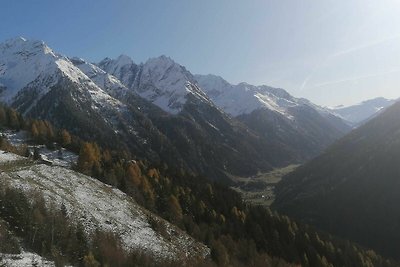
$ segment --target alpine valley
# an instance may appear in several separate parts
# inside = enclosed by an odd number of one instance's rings
[[[242,83],[234,85],[215,75],[195,75],[165,55],[136,64],[130,57],[122,55],[114,59],[106,58],[95,64],[81,58],[64,56],[40,41],[19,37],[0,43],[0,242],[0,266],[189,266],[204,267],[227,266],[318,266],[379,266],[390,267],[399,266],[394,244],[398,241],[398,215],[381,207],[394,208],[397,199],[396,166],[399,127],[396,118],[400,106],[396,104],[379,113],[367,112],[373,119],[353,131],[355,123],[338,110],[319,106],[306,99],[294,97],[283,89]],[[285,173],[302,164],[277,185],[277,200],[271,207],[295,217],[297,221],[263,206],[249,204],[231,187],[273,173]],[[388,226],[363,239],[378,224],[371,213],[377,214],[375,218],[385,218]],[[385,173],[386,181],[379,179],[381,173]],[[386,257],[379,255],[369,248],[375,249]],[[345,159],[352,166],[341,164]],[[367,204],[376,208],[369,211]],[[331,220],[328,213],[336,217]],[[305,223],[314,224],[318,229]]]
[[[67,129],[85,139],[94,138],[103,144],[132,151],[137,157],[161,162],[215,179],[226,179],[232,176],[248,176],[293,163],[300,163],[317,155],[334,141],[349,131],[350,127],[342,120],[329,111],[303,99],[294,98],[284,90],[265,86],[254,86],[243,83],[235,86],[229,84],[220,77],[193,75],[184,67],[165,56],[149,59],[146,63],[136,64],[128,57],[123,55],[114,60],[106,58],[98,64],[93,64],[79,58],[68,58],[57,53],[43,42],[17,38],[0,44],[0,71],[1,101],[27,116],[48,120],[58,127]]]

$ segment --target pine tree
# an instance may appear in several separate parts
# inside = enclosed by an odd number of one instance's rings
[[[142,178],[141,179],[142,175],[140,168],[136,162],[132,162],[128,165],[126,173],[128,181],[132,182],[134,186],[138,188],[140,186]]]
[[[3,107],[0,107],[0,125],[4,126],[7,122],[7,116],[5,111]]]
[[[31,126],[31,134],[34,140],[38,140],[39,136],[39,133],[36,122],[33,122]]]
[[[177,222],[181,221],[181,220],[183,216],[182,209],[180,205],[179,200],[173,195],[172,194],[169,198],[168,203],[169,211],[171,218],[171,220]]]
[[[80,151],[77,165],[79,170],[85,173],[86,174],[91,175],[94,173],[98,172],[100,169],[100,151],[97,145],[92,143],[85,142],[82,146]]]
[[[15,130],[19,130],[20,127],[19,120],[17,113],[14,109],[9,109],[7,114],[7,118],[8,124],[11,128]]]
[[[61,144],[64,147],[69,146],[67,145],[71,144],[71,136],[67,130],[63,129],[60,134]]]
[[[96,260],[92,252],[88,252],[90,253],[84,257],[84,266],[87,267],[100,267],[100,263]]]
[[[219,240],[212,242],[211,252],[211,256],[214,261],[220,266],[228,266],[229,264],[229,255],[226,248],[225,247]]]

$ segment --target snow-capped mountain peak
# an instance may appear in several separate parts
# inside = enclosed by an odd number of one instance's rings
[[[168,112],[174,114],[178,113],[186,102],[188,94],[190,94],[202,100],[209,101],[207,96],[197,84],[192,74],[184,67],[175,62],[171,58],[164,56],[159,57],[150,59],[142,65],[142,70],[140,74],[140,83],[137,89],[139,94],[143,97],[149,100],[163,109]]]
[[[61,84],[68,81],[86,99],[90,101],[93,108],[107,107],[120,108],[123,106],[119,101],[113,98],[108,94],[99,86],[77,67],[72,62],[69,58],[55,52],[42,41],[30,40],[23,38],[15,38],[0,44],[0,100],[6,103],[17,107],[24,106],[23,111],[25,113],[29,112],[38,102],[43,97],[54,88]],[[103,72],[103,75],[108,75],[100,69],[94,66],[93,69],[98,72]],[[75,58],[75,62],[85,62],[81,59]]]
[[[120,55],[118,58],[114,59],[106,58],[97,64],[103,70],[119,79],[127,88],[131,88],[134,86],[134,82],[139,69],[139,66],[134,63],[132,59],[128,56],[124,55]]]
[[[201,84],[206,90],[207,88],[207,94],[212,98],[217,97],[226,91],[231,90],[233,86],[221,77],[216,75],[210,74],[206,75],[195,75],[195,78],[199,84]]]
[[[117,59],[118,65],[121,66],[129,65],[134,64],[133,59],[128,56],[124,54],[121,54]]]
[[[129,56],[123,54],[119,56],[114,60],[109,58],[108,57],[102,60],[99,64],[99,66],[103,66],[108,69],[107,70],[108,72],[113,73],[121,72],[124,69],[129,68],[134,65],[135,65],[133,61]]]
[[[51,54],[55,57],[55,54],[52,49],[47,46],[43,41],[37,40],[29,40],[22,37],[19,37],[15,38],[9,39],[0,44],[0,48],[3,52],[3,50],[7,50],[11,53],[13,53],[21,55],[21,57],[26,57],[28,56],[32,53],[38,52],[42,52],[45,54]]]
[[[68,58],[56,53],[42,41],[33,40],[29,40],[19,37],[20,38],[11,39],[0,44],[0,82],[4,87],[1,93],[1,97],[4,102],[9,102],[16,96],[19,91],[33,82],[41,86],[44,91],[53,85],[59,77],[67,77],[74,82],[89,81],[88,77],[73,65]]]
[[[28,84],[36,79],[41,73],[48,72],[54,73],[57,67],[53,59],[57,57],[51,49],[41,41],[29,41],[20,37],[19,38],[11,39],[6,41],[0,45],[0,82],[5,88],[2,92],[2,97],[6,102],[16,95],[19,89],[23,88]]]
[[[202,101],[206,101],[212,104],[208,97],[198,85],[192,74],[183,67],[168,57],[163,55],[155,58],[151,58],[144,63],[137,65],[128,57],[123,55],[114,60],[106,58],[97,65],[102,69],[118,78],[125,86],[169,113],[176,114],[180,112],[187,100],[188,95],[191,95]]]

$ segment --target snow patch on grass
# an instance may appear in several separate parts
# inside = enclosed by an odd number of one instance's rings
[[[54,262],[45,260],[45,259],[38,255],[33,253],[27,252],[23,252],[20,254],[1,254],[0,252],[0,266],[15,267],[30,267],[34,266],[49,267],[55,267],[55,266]]]
[[[19,156],[15,154],[0,150],[0,164],[8,163],[17,161],[26,160],[26,158]]]

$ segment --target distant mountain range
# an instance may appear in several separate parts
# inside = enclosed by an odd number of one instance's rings
[[[337,115],[346,121],[353,126],[358,126],[363,123],[364,123],[378,114],[384,110],[388,107],[396,102],[396,100],[386,99],[382,97],[378,97],[373,99],[367,100],[355,105],[349,106],[340,106],[332,108],[331,112]]]
[[[144,63],[136,64],[128,56],[121,56],[116,59],[106,58],[96,65],[79,58],[70,58],[57,53],[43,42],[16,38],[0,44],[0,100],[28,116],[49,120],[59,128],[65,128],[86,139],[95,139],[106,146],[124,148],[140,158],[146,158],[153,162],[166,162],[169,166],[220,179],[236,176],[248,176],[292,163],[303,162],[317,155],[330,144],[351,129],[344,121],[329,110],[313,104],[307,100],[294,98],[283,89],[245,84],[231,85],[219,77],[211,75],[204,76],[191,74],[187,69],[165,56],[150,59]]]

